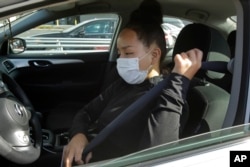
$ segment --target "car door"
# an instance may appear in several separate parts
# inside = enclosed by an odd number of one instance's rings
[[[110,54],[109,50],[111,43],[111,38],[103,41],[99,38],[91,38],[87,39],[83,38],[45,37],[31,37],[26,34],[41,32],[38,33],[51,31],[55,31],[55,27],[58,27],[58,25],[48,25],[52,22],[45,24],[39,26],[44,27],[48,26],[51,28],[46,30],[36,27],[16,36],[26,40],[27,49],[23,53],[16,55],[11,55],[4,63],[9,72],[20,85],[27,95],[36,110],[43,115],[49,116],[50,112],[57,111],[57,115],[52,116],[55,120],[60,117],[60,114],[71,119],[73,114],[79,109],[92,99],[99,94],[103,87],[104,82],[107,71],[106,71],[110,64],[109,59]],[[59,25],[61,27],[67,27],[70,25]],[[48,122],[53,122],[53,120],[49,120]],[[64,112],[68,112],[66,116]],[[99,18],[99,15],[94,16]]]

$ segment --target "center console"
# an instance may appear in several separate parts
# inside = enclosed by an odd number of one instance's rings
[[[42,129],[43,145],[46,148],[52,151],[58,152],[62,151],[64,146],[69,142],[69,136],[68,132],[57,133],[53,133],[52,131],[46,129]]]

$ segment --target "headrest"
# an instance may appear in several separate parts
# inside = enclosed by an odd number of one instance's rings
[[[196,48],[197,48],[203,51],[203,61],[224,61],[229,62],[230,60],[230,50],[226,39],[215,29],[199,23],[195,23],[187,25],[181,30],[181,31],[178,36],[173,50],[173,57],[178,53],[185,52],[191,49]],[[215,72],[209,71],[200,71],[198,75],[205,75],[210,78],[214,79],[218,79],[223,77],[225,75],[222,73]]]
[[[228,36],[227,41],[231,51],[231,58],[233,58],[235,53],[235,49],[236,39],[236,30],[234,30],[230,32]]]

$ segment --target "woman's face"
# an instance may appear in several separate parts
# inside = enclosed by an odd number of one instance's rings
[[[134,58],[138,57],[140,59],[139,64],[140,71],[141,70],[147,70],[150,66],[152,62],[152,56],[150,48],[146,47],[138,38],[136,32],[130,29],[125,29],[123,30],[122,30],[118,37],[117,42],[117,47],[120,58]]]

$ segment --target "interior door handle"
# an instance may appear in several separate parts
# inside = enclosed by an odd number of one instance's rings
[[[29,64],[32,66],[42,68],[48,67],[52,65],[53,64],[49,61],[45,60],[31,60],[33,61],[29,61]]]

